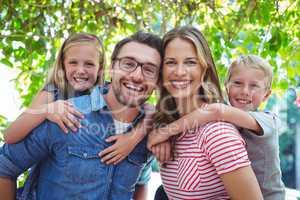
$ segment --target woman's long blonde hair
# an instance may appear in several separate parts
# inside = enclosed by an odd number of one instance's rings
[[[220,86],[219,80],[214,62],[208,44],[203,35],[199,30],[191,26],[182,26],[184,27],[175,28],[166,33],[163,38],[163,50],[164,54],[167,46],[170,42],[176,38],[180,38],[185,40],[191,42],[195,48],[202,71],[201,79],[202,81],[201,85],[199,89],[199,98],[204,102],[208,103],[219,102],[223,102],[223,98]],[[157,106],[157,113],[155,117],[156,126],[162,126],[176,120],[180,117],[178,113],[176,105],[175,100],[167,90],[162,83],[163,79],[162,70],[160,74],[160,85],[159,83],[160,95],[159,100]]]
[[[105,61],[104,48],[101,40],[95,35],[87,33],[75,33],[66,39],[62,45],[58,53],[56,60],[52,69],[46,82],[46,85],[51,84],[55,87],[59,89],[64,98],[69,98],[73,91],[74,94],[73,88],[69,85],[66,75],[64,63],[65,54],[66,52],[71,46],[81,44],[88,44],[95,45],[96,49],[98,49],[99,53],[99,68],[97,80],[95,84],[102,84],[103,82],[103,74],[104,70],[103,69],[105,65]]]

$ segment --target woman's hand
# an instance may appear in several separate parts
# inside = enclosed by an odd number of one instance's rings
[[[80,112],[76,110],[70,102],[62,100],[57,100],[57,101],[50,103],[46,105],[46,118],[51,121],[55,123],[66,133],[68,133],[68,131],[67,127],[71,129],[73,132],[77,131],[77,128],[81,128],[81,126],[80,122],[78,118],[82,119],[85,117]]]

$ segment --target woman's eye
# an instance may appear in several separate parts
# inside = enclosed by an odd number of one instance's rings
[[[188,66],[193,66],[197,65],[197,62],[192,60],[188,60],[190,61],[186,61],[185,64]]]
[[[167,65],[175,65],[177,63],[173,61],[165,61],[164,64]]]

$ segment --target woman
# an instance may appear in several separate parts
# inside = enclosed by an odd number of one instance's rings
[[[165,162],[161,167],[161,175],[165,191],[170,199],[239,199],[248,200],[263,199],[255,176],[251,168],[247,153],[245,147],[245,143],[233,125],[223,122],[211,122],[192,130],[183,133],[178,137],[174,139],[173,156],[173,160]],[[196,29],[192,27],[183,27],[173,29],[166,34],[163,39],[164,57],[161,78],[163,82],[160,87],[160,97],[157,108],[158,112],[156,116],[156,121],[158,126],[169,123],[207,104],[215,102],[222,101],[222,97],[218,78],[215,66],[207,43],[203,35]]]

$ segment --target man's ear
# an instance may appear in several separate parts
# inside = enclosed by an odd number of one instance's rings
[[[270,95],[272,94],[272,90],[271,89],[267,89],[267,90],[263,99],[263,101],[267,100]]]
[[[103,81],[105,77],[103,76],[105,76],[104,73],[104,68],[102,67],[100,67],[98,71],[98,74],[97,79],[99,84],[103,84]]]

